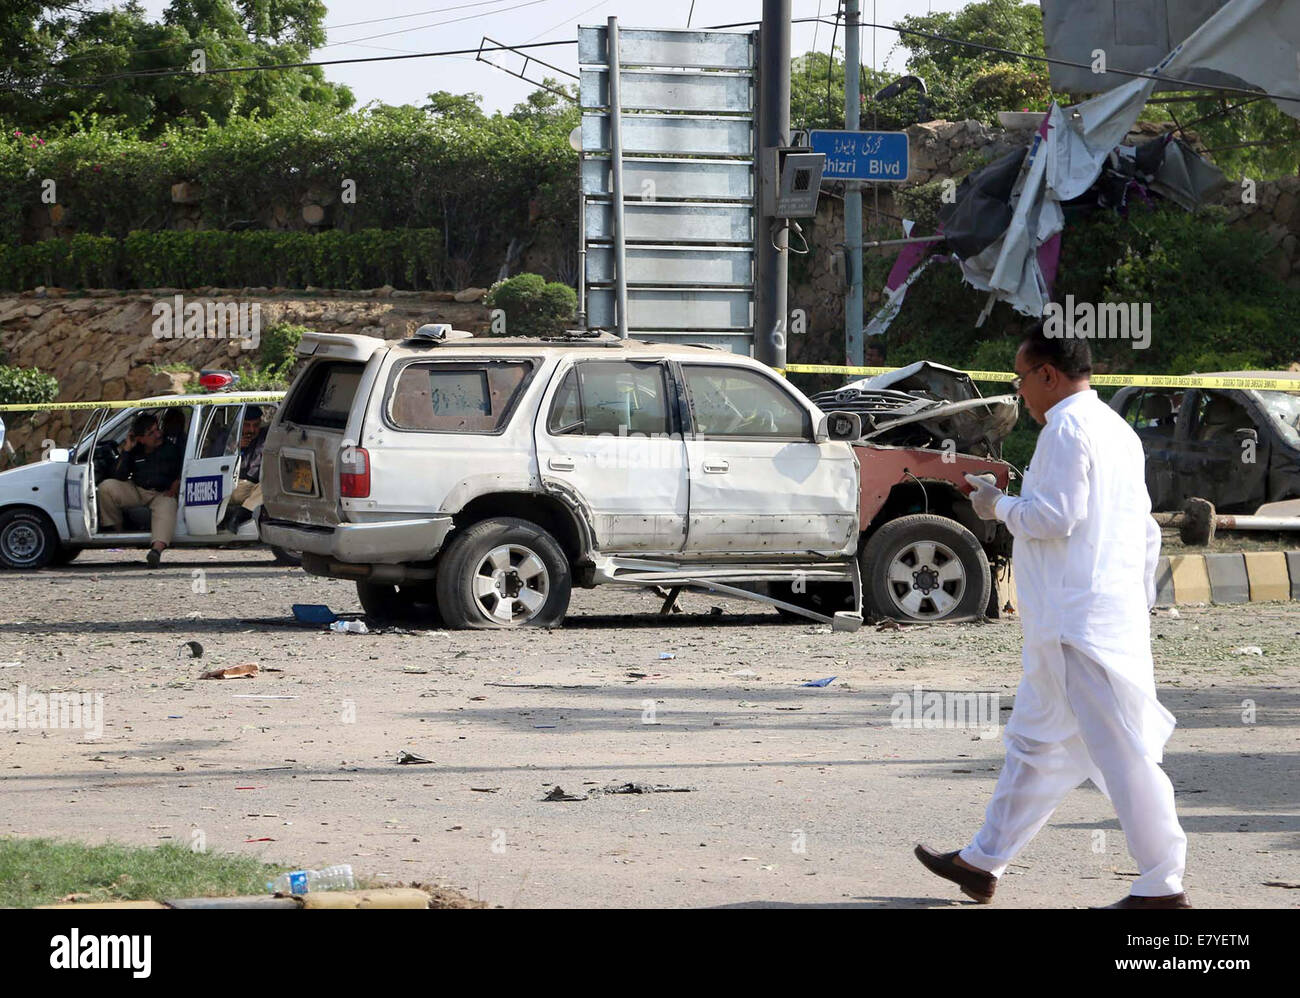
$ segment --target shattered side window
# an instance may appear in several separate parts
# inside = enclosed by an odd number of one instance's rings
[[[1286,441],[1293,446],[1300,447],[1300,394],[1279,392],[1259,392],[1259,398],[1273,423]]]
[[[691,364],[682,366],[691,398],[696,432],[702,436],[789,439],[807,439],[811,437],[810,416],[788,394],[757,372],[742,368]]]
[[[411,363],[402,369],[396,380],[390,402],[390,420],[399,429],[441,432],[491,433],[501,429],[533,367],[526,360],[467,364],[433,363]]]

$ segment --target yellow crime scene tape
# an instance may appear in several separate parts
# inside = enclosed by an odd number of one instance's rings
[[[0,405],[0,412],[25,411],[57,411],[135,408],[164,408],[177,405],[277,402],[284,398],[286,392],[259,392],[226,395],[216,394],[185,396],[166,396],[135,400],[8,404]],[[1187,388],[1273,390],[1300,392],[1300,375],[1293,379],[1184,375],[1111,375],[1093,374],[1090,380],[1093,385]],[[821,374],[873,376],[892,372],[900,368],[863,366],[790,364],[774,370],[782,374]],[[1012,372],[971,370],[964,372],[973,380],[983,382],[1010,382],[1016,375]]]
[[[0,412],[21,411],[51,411],[141,408],[166,408],[174,406],[201,404],[225,404],[255,402],[273,402],[282,400],[286,392],[257,392],[234,394],[215,394],[183,396],[165,396],[134,400],[8,404],[0,405]]]
[[[1093,386],[1126,386],[1188,388],[1276,390],[1300,392],[1300,374],[1294,379],[1184,375],[1151,375],[1093,374],[1090,379]],[[790,364],[777,369],[780,373],[855,375],[872,376],[891,372],[899,368],[858,366]],[[973,380],[983,382],[1009,382],[1016,376],[1014,372],[984,371],[964,371]]]

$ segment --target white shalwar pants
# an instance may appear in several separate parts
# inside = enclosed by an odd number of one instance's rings
[[[1158,897],[1182,892],[1187,839],[1177,819],[1172,784],[1123,717],[1105,668],[1075,648],[1064,646],[1066,696],[1079,730],[1064,741],[1038,742],[1013,733],[1010,726],[1006,734],[1006,759],[987,810],[984,825],[960,855],[966,863],[999,877],[1014,857],[1042,827],[1067,793],[1089,778],[1111,799],[1140,875],[1130,888],[1133,896]]]

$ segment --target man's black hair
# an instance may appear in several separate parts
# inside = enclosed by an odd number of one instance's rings
[[[1035,364],[1050,364],[1068,378],[1074,380],[1088,377],[1092,370],[1090,346],[1087,339],[1072,337],[1049,337],[1044,333],[1043,324],[1039,322],[1030,327],[1022,338],[1026,359]]]
[[[140,437],[149,432],[153,426],[157,424],[157,419],[153,414],[147,413],[142,413],[133,420],[131,431],[136,437]]]
[[[260,421],[263,414],[262,410],[259,406],[253,405],[249,405],[245,410],[244,421]]]
[[[887,359],[887,353],[885,344],[882,338],[871,341],[867,345],[868,350],[874,349],[878,352],[882,361]]]

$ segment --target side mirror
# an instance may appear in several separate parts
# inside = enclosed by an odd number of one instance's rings
[[[822,426],[825,439],[840,441],[856,441],[862,437],[862,420],[858,414],[839,411],[828,413],[823,419]]]

